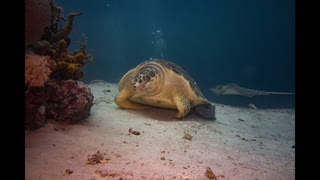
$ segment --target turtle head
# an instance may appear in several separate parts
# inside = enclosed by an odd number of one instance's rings
[[[138,72],[134,78],[132,79],[132,83],[134,91],[136,95],[154,95],[158,93],[162,88],[164,80],[162,69],[152,64],[148,64],[139,69]]]
[[[211,119],[214,120],[216,119],[215,114],[215,106],[211,104],[200,104],[194,107],[194,112],[195,110],[198,114],[207,119]]]

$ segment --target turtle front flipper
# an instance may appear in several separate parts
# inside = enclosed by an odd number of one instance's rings
[[[141,109],[145,109],[150,107],[150,106],[139,104],[134,102],[129,99],[132,95],[133,94],[132,91],[128,90],[130,88],[125,88],[121,90],[115,98],[114,100],[117,105],[123,108],[128,109],[135,109],[133,110]]]
[[[189,101],[184,92],[180,91],[182,92],[177,92],[173,98],[173,100],[176,106],[178,111],[179,111],[176,115],[175,117],[179,119],[181,119],[187,115],[190,111],[191,107],[191,105]]]

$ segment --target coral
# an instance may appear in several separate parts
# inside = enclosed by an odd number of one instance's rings
[[[46,28],[42,38],[43,40],[47,40],[52,43],[54,43],[66,38],[70,34],[72,30],[74,17],[77,16],[81,15],[81,13],[74,13],[76,12],[71,13],[66,17],[68,17],[68,21],[61,27],[63,28],[59,28],[60,23],[61,25],[61,20],[65,20],[61,15],[61,10],[62,8],[55,5],[53,1],[54,0],[49,0],[49,3],[51,11],[52,11],[51,24]]]
[[[75,123],[83,119],[88,117],[90,114],[90,110],[93,104],[93,95],[90,89],[86,85],[79,81],[71,80],[55,80],[53,79],[48,81],[47,88],[47,93],[48,99],[47,104],[47,111],[46,113],[48,118],[51,118],[59,121],[63,121],[69,123]]]
[[[84,75],[80,68],[86,64],[88,62],[93,60],[94,58],[89,55],[85,47],[85,43],[81,43],[81,47],[79,51],[77,50],[71,55],[68,53],[67,48],[67,43],[65,40],[61,40],[58,42],[58,46],[54,53],[51,57],[56,60],[56,66],[53,66],[52,69],[53,72],[52,77],[58,79],[70,79],[77,80],[83,77]]]
[[[29,87],[44,87],[45,83],[49,80],[49,76],[51,73],[52,72],[48,66],[50,66],[50,61],[49,63],[50,57],[48,56],[41,56],[34,54],[25,54],[25,85]]]
[[[79,44],[82,46],[79,50],[77,50],[71,54],[69,54],[67,48],[71,41],[71,39],[67,36],[71,33],[74,17],[82,14],[73,12],[68,15],[68,20],[64,19],[61,13],[62,8],[55,5],[54,0],[48,0],[48,5],[52,14],[49,26],[46,27],[43,33],[42,40],[33,43],[28,46],[28,50],[39,55],[48,56],[55,61],[55,65],[51,66],[52,73],[50,78],[65,80],[69,79],[78,80],[84,76],[84,74],[81,70],[81,67],[85,65],[87,62],[91,61],[95,58],[89,54],[86,49],[86,38],[84,35],[84,42]],[[67,21],[63,26],[62,21]]]
[[[48,0],[25,0],[25,47],[29,44],[31,44],[40,39],[45,28],[50,25],[51,13],[51,11]]]
[[[70,13],[68,16],[68,22],[64,24],[64,26],[57,32],[52,35],[52,37],[50,37],[50,41],[52,42],[56,42],[62,39],[64,39],[69,35],[72,30],[73,21],[75,16],[78,16],[82,14],[80,13]]]
[[[93,96],[89,88],[79,81],[75,81],[84,76],[80,68],[88,62],[94,59],[86,50],[86,40],[80,44],[81,48],[69,54],[67,48],[71,41],[68,36],[72,30],[73,21],[75,16],[78,16],[82,13],[70,13],[67,20],[60,14],[62,9],[54,4],[54,0],[26,0],[26,28],[25,32],[26,38],[25,49],[25,128],[30,130],[39,128],[45,124],[48,118],[69,123],[75,123],[89,116],[91,108],[93,104]],[[68,21],[63,25],[61,22]]]
[[[27,53],[25,56],[25,129],[36,129],[42,126],[46,121],[46,107],[44,106],[47,100],[47,97],[44,86],[45,88],[46,83],[49,79],[49,76],[52,72],[49,67],[50,66],[55,63],[49,56],[41,56],[34,54]]]

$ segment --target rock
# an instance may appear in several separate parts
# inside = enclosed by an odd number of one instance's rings
[[[25,0],[25,46],[26,46],[35,42],[36,41],[40,40],[40,39],[45,28],[49,26],[50,24],[51,16],[52,14],[48,0]]]
[[[90,111],[93,104],[93,95],[90,89],[86,85],[79,81],[73,80],[60,80],[50,79],[44,87],[26,87],[25,94],[25,129],[33,130],[42,127],[47,121],[47,119],[53,119],[58,121],[62,121],[68,123],[75,123],[86,118],[90,115]]]
[[[251,109],[258,109],[254,104],[250,103],[249,105],[248,103],[248,107]]]
[[[46,93],[44,88],[34,87],[33,88],[27,89],[25,92],[25,129],[27,129],[32,130],[37,129],[44,125],[46,122],[46,107],[43,105],[46,103],[47,99]]]
[[[75,123],[86,118],[90,115],[90,110],[93,104],[93,95],[90,89],[86,85],[79,81],[73,80],[53,80],[48,80],[47,88],[48,92],[47,93],[48,97],[47,108],[47,117],[54,119],[58,121],[63,121],[69,123]]]
[[[93,80],[89,82],[92,84],[97,83],[108,83],[106,81],[102,80]]]
[[[29,51],[30,51],[36,54],[41,56],[45,56],[51,53],[50,51],[52,50],[52,45],[46,40],[40,40],[35,42],[26,50]]]

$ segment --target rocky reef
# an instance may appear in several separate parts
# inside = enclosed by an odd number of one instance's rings
[[[25,0],[25,46],[26,46],[40,40],[40,39],[45,28],[49,26],[52,15],[50,7],[48,0]]]
[[[90,62],[95,58],[90,55],[86,49],[87,40],[85,36],[80,44],[80,48],[72,53],[67,52],[71,39],[67,36],[71,33],[74,18],[82,14],[74,11],[68,15],[68,19],[63,18],[61,11],[62,8],[56,5],[53,0],[26,0],[25,27],[25,113],[25,129],[36,129],[44,125],[48,119],[53,119],[57,121],[69,123],[75,123],[87,118],[90,114],[90,110],[93,104],[93,95],[90,89],[79,80],[85,76],[81,69],[87,62]]]

